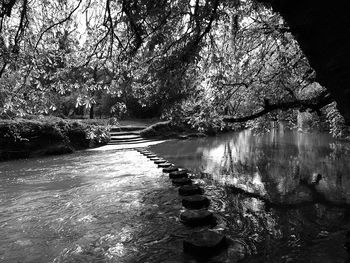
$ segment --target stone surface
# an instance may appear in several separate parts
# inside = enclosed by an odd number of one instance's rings
[[[159,160],[155,160],[154,163],[157,164],[166,163],[167,161],[168,160],[160,159]]]
[[[151,154],[153,155],[146,155],[147,158],[157,158],[157,155]]]
[[[172,183],[176,185],[188,185],[192,184],[192,180],[189,178],[179,178],[175,179],[172,179]]]
[[[178,168],[174,166],[172,166],[170,167],[164,168],[163,171],[165,173],[169,173],[174,171],[178,171]]]
[[[180,214],[180,218],[183,223],[187,225],[193,226],[206,225],[211,224],[215,224],[215,219],[213,213],[207,210],[186,210],[186,211]]]
[[[162,163],[157,165],[159,166],[157,167],[162,168],[167,168],[171,166],[173,166],[173,164],[169,163]]]
[[[204,192],[204,190],[198,186],[196,185],[185,185],[179,188],[179,194],[185,196],[196,195],[205,193]]]
[[[202,195],[191,195],[193,196],[188,196],[184,197],[182,201],[182,205],[186,208],[191,209],[198,209],[208,207],[210,203],[210,200],[206,197]]]
[[[181,170],[179,171],[170,172],[169,174],[169,178],[173,179],[180,178],[188,177],[187,171],[185,170]]]
[[[157,157],[153,157],[148,159],[152,160],[150,161],[154,161],[161,160],[161,158]]]
[[[226,246],[226,238],[225,236],[215,232],[214,231],[206,230],[207,231],[195,232],[193,233],[187,238],[183,241],[183,248],[186,253],[196,254],[197,255],[201,255],[205,254],[206,255],[215,253],[219,251]]]

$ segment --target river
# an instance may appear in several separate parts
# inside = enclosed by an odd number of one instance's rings
[[[177,190],[153,163],[134,150],[89,151],[78,152],[70,155],[4,162],[0,163],[0,262],[116,262],[120,263],[145,262],[204,262],[182,253],[182,240],[193,230],[179,222],[178,217],[183,208]],[[277,130],[263,135],[255,135],[250,131],[182,141],[170,141],[150,147],[152,151],[174,163],[193,171],[196,183],[202,185],[212,202],[210,208],[217,216],[218,224],[214,229],[224,232],[231,241],[228,250],[205,262],[347,262],[348,255],[345,247],[346,233],[350,228],[348,211],[350,206],[349,185],[350,164],[349,159],[349,144],[333,140],[328,134],[304,133]]]

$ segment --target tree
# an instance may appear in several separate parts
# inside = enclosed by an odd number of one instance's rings
[[[271,6],[274,10],[280,13],[289,25],[292,33],[295,37],[304,53],[317,74],[317,79],[321,84],[325,86],[337,103],[337,106],[348,124],[350,123],[350,91],[350,79],[348,75],[350,71],[350,66],[348,62],[350,55],[348,47],[350,43],[348,36],[350,32],[350,19],[348,15],[350,10],[350,6],[348,1],[343,0],[333,4],[327,1],[319,1],[313,0],[303,1],[281,0],[277,1],[263,0],[257,0]]]
[[[172,1],[121,0],[100,2],[91,0],[48,2],[18,0],[2,2],[1,21],[1,34],[7,33],[10,37],[7,41],[3,40],[2,49],[5,55],[2,64],[2,75],[6,71],[11,72],[10,64],[16,64],[18,57],[25,54],[27,61],[22,63],[22,85],[32,90],[32,79],[36,79],[36,72],[40,72],[40,64],[31,62],[41,60],[44,65],[48,62],[47,48],[51,47],[52,51],[65,50],[57,55],[62,57],[65,65],[61,71],[57,65],[54,74],[50,73],[46,79],[55,75],[53,82],[69,92],[78,83],[67,76],[73,71],[95,68],[109,72],[111,81],[102,85],[118,89],[123,88],[124,94],[131,94],[141,105],[160,104],[162,109],[198,93],[199,74],[208,74],[214,98],[221,114],[230,114],[226,121],[243,121],[261,116],[277,109],[306,108],[316,111],[332,101],[331,95],[322,87],[315,97],[301,97],[297,89],[314,81],[314,74],[290,33],[295,34],[299,32],[295,25],[306,11],[300,10],[304,6],[312,8],[311,1],[304,4],[296,4],[286,1],[271,1],[274,9],[281,12],[291,26],[287,26],[282,18],[251,1],[207,0],[186,1],[184,0]],[[340,105],[342,113],[346,112],[340,90],[337,95],[331,87],[332,95]],[[2,105],[5,109],[15,97],[8,92],[11,88],[7,87],[2,90],[11,99],[3,102]],[[314,61],[318,58],[310,53],[306,47],[302,45],[307,57],[312,59],[312,65],[319,65]],[[315,67],[318,79],[323,75],[327,75],[325,68]],[[50,36],[61,31],[60,40],[54,42]],[[83,25],[81,30],[66,30],[79,23]],[[305,26],[317,29],[316,20]],[[69,39],[76,43],[67,49],[64,43],[69,43]],[[323,4],[316,9],[325,13],[326,8]],[[345,11],[339,11],[343,20],[346,25]],[[42,17],[39,10],[45,11],[46,16]],[[292,7],[293,12],[287,12],[288,7]],[[271,61],[278,61],[278,68]],[[85,78],[80,84],[88,83]],[[39,89],[37,96],[44,93]],[[320,80],[325,84],[333,82]],[[307,32],[302,31],[302,36],[306,36]],[[338,21],[342,29],[346,27]],[[29,69],[24,68],[29,63]],[[232,24],[231,28],[226,26]]]

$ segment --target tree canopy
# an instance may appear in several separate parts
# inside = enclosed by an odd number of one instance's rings
[[[39,1],[35,0],[2,0],[0,6],[0,47],[1,51],[0,68],[0,113],[7,116],[56,112],[64,101],[74,100],[76,106],[82,105],[91,110],[104,93],[117,98],[112,104],[113,111],[122,112],[126,105],[138,105],[139,109],[154,108],[153,114],[190,115],[190,123],[199,125],[209,119],[230,122],[248,121],[268,114],[272,118],[276,118],[276,110],[287,111],[291,109],[309,110],[321,114],[321,109],[333,101],[328,91],[316,82],[315,74],[283,18],[263,5],[251,0],[194,0],[160,1],[138,0],[78,0]]]

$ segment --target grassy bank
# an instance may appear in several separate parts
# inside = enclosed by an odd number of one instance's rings
[[[109,134],[106,126],[101,126],[91,123],[85,123],[81,121],[60,119],[56,117],[46,117],[48,118],[26,119],[0,120],[0,161],[13,159],[33,157],[36,156],[50,155],[70,153],[76,150],[90,148],[108,143],[109,139]]]

